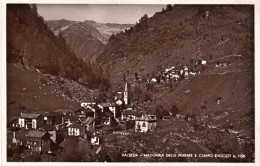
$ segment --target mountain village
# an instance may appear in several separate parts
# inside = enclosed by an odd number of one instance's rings
[[[71,139],[77,138],[82,140],[95,149],[97,155],[101,151],[102,147],[103,138],[112,134],[115,135],[123,135],[151,133],[157,130],[157,121],[167,121],[176,117],[177,119],[184,118],[182,115],[178,114],[174,117],[169,111],[169,116],[158,116],[144,110],[137,109],[129,94],[130,84],[125,82],[122,91],[117,91],[112,100],[107,99],[107,102],[99,102],[96,100],[91,100],[82,102],[77,110],[63,109],[54,110],[53,112],[46,112],[43,114],[37,113],[31,110],[23,109],[19,110],[20,115],[9,118],[7,126],[12,134],[12,136],[8,138],[8,147],[11,148],[16,147],[28,149],[32,153],[57,155],[54,153],[58,153],[64,150],[69,143]],[[162,82],[172,83],[193,77],[198,74],[201,74],[201,71],[197,69],[189,69],[186,65],[180,66],[171,66],[158,72],[155,78],[146,81],[147,84],[158,84]],[[201,59],[194,61],[194,66],[206,66],[207,62],[208,61]],[[223,67],[222,63],[217,62],[215,66],[216,68]],[[190,116],[188,120],[192,120]]]
[[[142,111],[137,111],[129,99],[127,83],[126,82],[123,91],[118,91],[114,101],[98,103],[95,101],[90,101],[82,102],[80,108],[74,111],[67,109],[61,109],[51,112],[47,112],[43,114],[34,113],[27,110],[22,110],[19,116],[14,118],[8,122],[8,129],[14,130],[12,138],[8,146],[23,146],[33,151],[41,153],[51,153],[56,150],[60,151],[64,148],[63,144],[56,134],[63,130],[64,138],[69,140],[72,137],[78,137],[87,141],[93,146],[102,146],[102,137],[107,136],[110,134],[118,134],[145,133],[155,131],[157,118],[155,115],[143,114]],[[22,130],[24,134],[22,137],[17,136],[15,130]],[[121,130],[118,130],[120,126]]]
[[[46,20],[37,13],[37,5],[13,4],[7,6],[7,77],[8,81],[7,94],[7,129],[6,134],[7,162],[107,162],[111,161],[119,162],[250,162],[255,160],[254,120],[255,114],[254,101],[254,27],[253,6],[217,5],[168,5],[150,17],[146,14],[135,24],[124,24],[100,23],[88,20],[82,22],[69,20]]]

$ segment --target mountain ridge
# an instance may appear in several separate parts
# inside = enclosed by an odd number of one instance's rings
[[[109,39],[112,34],[116,34],[123,31],[133,25],[130,24],[116,24],[98,23],[94,21],[90,20],[80,21],[74,21],[62,19],[62,20],[46,20],[47,25],[51,28],[53,32],[57,35],[61,32],[66,41],[66,42],[75,53],[78,58],[94,63],[96,59],[103,51]]]

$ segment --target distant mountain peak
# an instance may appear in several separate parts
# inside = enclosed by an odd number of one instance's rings
[[[98,23],[92,20],[86,20],[82,22],[78,21],[72,21],[64,19],[60,20],[50,20],[46,21],[48,25],[55,34],[56,36],[60,32],[62,32],[63,37],[65,38],[66,42],[73,50],[78,58],[79,58],[93,62],[99,54],[101,54],[111,35],[113,34],[117,34],[131,27],[133,25],[129,24],[112,24]]]

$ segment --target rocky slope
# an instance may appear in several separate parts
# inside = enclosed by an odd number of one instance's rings
[[[82,100],[86,99],[85,96],[91,96],[99,90],[90,90],[99,87],[106,87],[105,83],[110,83],[101,76],[99,70],[92,65],[88,64],[77,58],[74,54],[67,46],[62,35],[55,36],[45,23],[42,17],[38,15],[33,5],[21,5],[11,4],[7,6],[7,67],[7,89],[8,115],[17,113],[16,111],[22,108],[26,108],[37,112],[52,111],[56,109],[68,108],[74,110]]]
[[[148,19],[144,19],[139,23],[125,33],[116,35],[110,42],[98,60],[110,74],[114,81],[119,81],[118,77],[122,78],[123,72],[127,73],[128,77],[133,77],[135,72],[140,76],[144,77],[170,65],[187,65],[188,67],[193,65],[194,60],[201,58],[211,61],[230,55],[242,55],[242,60],[253,60],[253,26],[252,7],[248,6],[214,6],[216,5],[207,6],[191,5],[187,6],[176,5],[170,10],[166,10],[157,13],[152,17]],[[209,15],[206,19],[206,11],[209,11]]]

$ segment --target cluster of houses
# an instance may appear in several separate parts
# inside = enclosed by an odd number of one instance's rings
[[[51,144],[57,146],[63,145],[59,139],[58,141],[57,133],[64,131],[68,139],[72,137],[80,137],[88,142],[93,146],[101,144],[103,135],[113,134],[118,132],[118,126],[123,126],[130,122],[133,124],[132,127],[134,132],[139,133],[144,133],[155,130],[157,118],[155,115],[148,115],[134,109],[134,105],[130,103],[127,84],[126,82],[123,92],[118,92],[113,102],[108,102],[98,103],[95,101],[82,102],[80,108],[74,111],[67,109],[60,109],[53,112],[47,112],[43,114],[23,112],[16,118],[8,122],[8,128],[18,128],[25,132],[24,141],[19,142],[19,138],[15,136],[15,131],[13,135],[12,143],[23,145],[32,150],[42,152],[46,152],[51,151]],[[127,131],[125,127],[120,129]]]
[[[161,72],[159,77],[152,78],[150,81],[152,83],[160,82],[159,79],[162,80],[166,80],[166,82],[173,82],[177,81],[181,79],[185,79],[191,77],[189,76],[194,76],[201,73],[199,70],[189,69],[187,66],[183,65],[181,66],[171,66],[167,68],[162,71]],[[203,59],[198,59],[200,60],[196,60],[195,63],[196,66],[201,65],[205,66],[207,63],[207,61]]]

